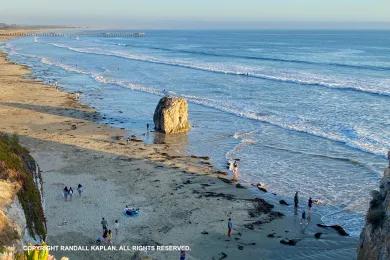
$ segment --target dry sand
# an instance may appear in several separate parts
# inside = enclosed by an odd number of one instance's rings
[[[357,243],[357,238],[343,237],[332,230],[321,229],[314,224],[321,222],[315,215],[303,234],[299,222],[299,217],[293,215],[291,207],[276,205],[273,211],[279,211],[282,206],[292,213],[267,223],[273,213],[248,214],[254,210],[253,198],[261,198],[264,194],[256,193],[247,188],[240,188],[219,179],[227,177],[212,166],[207,158],[198,158],[177,154],[166,144],[147,145],[139,141],[133,141],[127,144],[122,137],[126,138],[129,133],[123,130],[109,127],[98,123],[100,116],[96,111],[75,101],[74,96],[25,77],[30,73],[28,68],[8,62],[5,55],[0,54],[0,131],[8,133],[18,133],[21,143],[29,149],[41,168],[44,182],[44,193],[48,232],[47,242],[51,245],[94,245],[96,239],[101,233],[100,219],[105,216],[112,230],[114,220],[118,218],[120,225],[119,235],[114,234],[113,244],[129,246],[138,245],[187,245],[192,248],[185,259],[354,259]],[[113,252],[51,252],[58,257],[65,255],[73,259],[128,259],[134,252],[117,251]],[[179,259],[179,252],[163,252],[149,251],[141,254],[156,259]],[[122,210],[126,204],[140,208],[141,214],[134,218],[123,216]],[[65,185],[72,186],[75,191],[72,201],[65,202],[61,192]],[[232,238],[226,237],[228,217],[233,219],[234,229]],[[300,240],[295,246],[281,245],[280,240],[284,238]],[[77,195],[76,188],[79,182],[86,188],[81,197]],[[324,233],[320,239],[313,238],[316,232]],[[265,223],[249,225],[260,220]]]

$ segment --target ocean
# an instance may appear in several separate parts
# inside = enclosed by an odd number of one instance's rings
[[[152,124],[153,112],[160,97],[167,93],[184,97],[189,101],[190,119],[193,127],[190,133],[164,139],[179,152],[209,156],[217,168],[226,169],[227,160],[239,157],[241,180],[247,183],[264,183],[270,191],[291,200],[296,190],[304,201],[310,196],[320,201],[321,205],[314,207],[325,223],[342,225],[353,235],[359,235],[370,198],[369,191],[376,189],[386,163],[386,154],[390,147],[390,31],[182,31],[146,31],[143,37],[101,37],[101,32],[60,37],[30,37],[15,39],[1,45],[13,61],[32,67],[32,76],[50,84],[56,84],[68,92],[81,92],[81,101],[93,107],[103,115],[103,123],[128,129],[130,134],[142,136],[147,143],[161,142],[161,138],[145,132],[147,123]]]

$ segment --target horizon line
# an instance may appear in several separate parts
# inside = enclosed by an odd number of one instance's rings
[[[238,30],[236,29],[243,30],[390,30],[390,22],[366,21],[367,22],[347,21],[330,22],[328,21],[232,21],[187,20],[180,21],[163,19],[165,20],[150,20],[146,21],[142,20],[117,21],[112,23],[108,22],[104,26],[103,24],[71,23],[32,23],[28,24],[22,23],[8,23],[0,21],[0,23],[12,27],[51,27],[92,29],[96,29],[149,30]],[[161,25],[161,21],[166,24]],[[158,21],[159,25],[156,24]]]

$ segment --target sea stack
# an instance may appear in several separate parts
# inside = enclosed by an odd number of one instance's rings
[[[167,134],[184,133],[189,131],[191,127],[189,122],[188,113],[188,104],[186,100],[181,97],[166,96],[161,98],[155,110],[154,114],[153,119],[155,126],[155,130]]]
[[[390,168],[386,168],[384,175],[380,183],[380,191],[372,191],[372,199],[370,203],[370,207],[367,213],[365,226],[362,231],[360,238],[360,245],[358,249],[358,260],[374,259],[381,260],[390,259]]]

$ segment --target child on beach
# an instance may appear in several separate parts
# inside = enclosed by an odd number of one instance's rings
[[[108,244],[112,244],[112,231],[110,230],[108,230],[107,237],[107,242]]]
[[[79,194],[80,197],[82,192],[83,186],[80,184],[78,184],[77,190]]]
[[[228,234],[227,232],[228,237],[231,237],[232,227],[232,221],[230,217],[228,220]]]
[[[115,220],[114,227],[116,236],[117,234],[118,236],[119,228],[119,221],[117,220]]]

